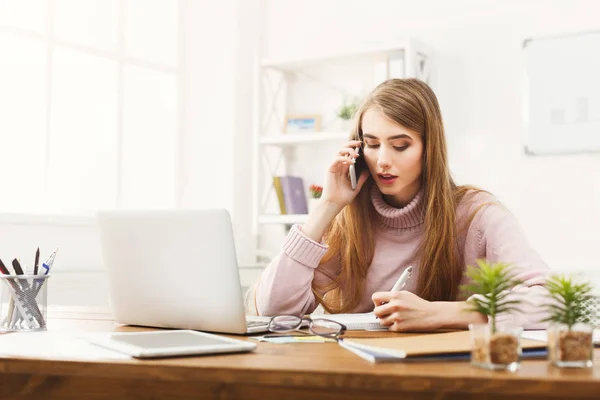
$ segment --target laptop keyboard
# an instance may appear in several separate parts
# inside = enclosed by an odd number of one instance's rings
[[[268,323],[263,321],[246,321],[246,326],[250,328],[251,327],[255,327],[264,326],[268,325]]]

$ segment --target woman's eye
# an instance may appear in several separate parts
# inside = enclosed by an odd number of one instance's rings
[[[366,143],[366,147],[369,148],[378,148],[379,146],[379,144],[370,144]]]
[[[394,149],[398,151],[403,151],[407,149],[408,147],[408,145],[404,145],[406,146],[394,146]]]

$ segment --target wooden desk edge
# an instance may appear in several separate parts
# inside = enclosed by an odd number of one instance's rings
[[[358,372],[338,371],[320,371],[316,373],[306,373],[306,371],[282,371],[277,369],[237,368],[209,365],[187,366],[125,361],[98,362],[63,360],[14,359],[0,359],[0,373],[19,375],[74,378],[93,378],[163,382],[168,383],[200,382],[277,387],[322,390],[366,390],[377,392],[397,391],[401,392],[458,393],[510,395],[523,395],[524,384],[528,386],[526,392],[530,397],[534,395],[544,396],[550,393],[554,396],[580,397],[584,398],[597,396],[599,383],[583,376],[575,380],[520,377],[509,373],[476,370],[477,376],[435,376],[420,373],[397,375],[383,372],[366,375]]]

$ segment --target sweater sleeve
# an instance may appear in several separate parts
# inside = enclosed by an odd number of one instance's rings
[[[294,225],[285,240],[281,251],[264,270],[256,287],[256,307],[259,315],[270,316],[285,314],[302,315],[313,312],[317,305],[312,289],[313,280],[319,285],[325,285],[334,279],[338,262],[333,260],[324,265],[319,265],[321,260],[328,250],[328,246],[315,242],[304,234],[299,226]]]
[[[545,280],[550,272],[549,268],[536,251],[532,248],[514,215],[502,205],[497,202],[482,209],[476,217],[478,221],[477,226],[478,247],[488,261],[509,263],[515,270],[516,278],[524,282],[510,291],[508,298],[522,300],[521,312],[508,313],[497,316],[497,323],[505,322],[520,325],[527,329],[542,329],[545,325],[540,322],[546,315],[542,309],[542,305],[547,302],[547,291],[544,286]]]

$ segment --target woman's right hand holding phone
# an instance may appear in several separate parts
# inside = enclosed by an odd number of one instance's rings
[[[327,171],[322,195],[320,199],[319,204],[310,214],[307,221],[302,227],[302,231],[309,237],[315,241],[320,242],[326,230],[337,215],[346,205],[350,204],[359,192],[366,181],[369,175],[368,171],[362,171],[361,176],[357,180],[357,188],[353,190],[348,176],[350,166],[359,155],[358,150],[362,142],[353,140],[346,143],[336,156]]]
[[[353,140],[346,143],[337,155],[327,171],[321,199],[337,205],[341,209],[353,201],[353,200],[359,192],[368,177],[368,171],[362,171],[361,176],[357,177],[357,185],[356,190],[352,189],[349,178],[349,171],[350,165],[355,163],[355,159],[359,157],[358,149],[361,145],[361,141]]]

